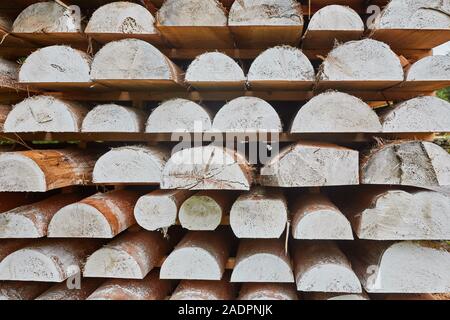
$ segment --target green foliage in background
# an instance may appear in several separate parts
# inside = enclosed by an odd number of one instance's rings
[[[449,87],[442,89],[438,91],[437,92],[437,96],[441,98],[442,99],[446,100],[450,102],[450,87]]]

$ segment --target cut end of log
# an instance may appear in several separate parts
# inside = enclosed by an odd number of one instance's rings
[[[300,49],[288,46],[278,46],[266,50],[257,57],[253,62],[248,73],[248,80],[252,85],[252,81],[315,81],[315,72],[313,66],[309,60]]]
[[[409,141],[405,142],[398,142],[385,145],[380,148],[375,148],[363,161],[361,167],[361,184],[380,184],[405,185],[421,187],[433,187],[446,186],[450,185],[450,155],[442,148],[434,143],[417,141]]]
[[[271,159],[261,170],[261,184],[266,186],[281,187],[299,187],[314,186],[337,185],[354,185],[358,184],[359,179],[358,171],[359,155],[357,151],[352,150],[334,145],[307,143],[298,143],[284,149],[276,156]]]
[[[277,239],[269,240],[241,240],[236,259],[236,263],[231,276],[231,282],[255,282],[289,283],[294,282],[292,269],[289,257],[286,252],[284,242]]]
[[[87,114],[82,123],[81,132],[139,132],[143,131],[145,119],[145,113],[134,108],[126,107],[115,104],[105,104],[101,105],[98,105]]]
[[[81,123],[88,111],[87,108],[77,103],[58,99],[50,96],[45,96],[41,95],[28,98],[14,106],[12,110],[7,116],[4,126],[4,132],[79,132],[81,127]]]
[[[18,152],[5,152],[0,154],[0,191],[34,192],[43,192],[47,191],[47,185],[45,175],[44,173],[38,164],[30,158],[25,155]]]
[[[177,0],[165,0],[157,14],[157,20],[159,25],[166,26],[227,26],[227,21],[226,10],[218,0],[185,0],[181,1]]]
[[[282,125],[279,116],[273,107],[265,101],[256,97],[239,97],[229,102],[222,107],[215,116],[212,125],[213,129],[223,132],[257,132],[261,131],[266,132],[282,132]]]
[[[221,300],[230,300],[234,298],[234,289],[232,284],[230,284],[229,279],[225,278],[220,281],[185,280],[181,281],[180,283],[171,297],[170,300],[194,300],[198,301]]]
[[[32,4],[22,11],[13,23],[12,32],[19,33],[45,33],[68,32],[81,32],[81,18],[77,12],[73,12],[73,10],[53,1],[48,1],[46,2],[40,2]]]
[[[152,45],[144,41],[136,39],[125,39],[123,40],[111,42],[102,47],[96,54],[92,63],[91,75],[92,79],[101,80],[168,80],[179,81],[179,69],[165,56],[156,48]]]
[[[148,118],[145,131],[151,133],[185,132],[207,131],[211,129],[211,117],[207,109],[194,102],[184,99],[177,98],[164,102],[155,109],[153,111]]]
[[[243,70],[233,59],[222,53],[218,52],[208,52],[197,57],[188,67],[185,78],[187,82],[193,84],[195,87],[195,82],[242,82],[246,80]]]
[[[205,191],[193,195],[183,202],[179,214],[179,219],[183,228],[196,231],[213,231],[220,225],[223,215],[227,214],[221,204],[215,198],[211,191],[209,192]]]
[[[308,25],[308,30],[315,31],[315,30],[338,31],[336,30],[345,31],[364,31],[364,24],[360,16],[351,8],[346,6],[340,5],[329,5],[322,8],[315,13],[312,17]]]
[[[241,195],[234,203],[230,212],[230,225],[235,235],[239,238],[279,238],[285,230],[287,222],[288,216],[286,200],[284,196],[281,192],[274,190],[267,190],[258,188],[248,193]]]
[[[156,34],[157,32],[154,26],[155,19],[151,13],[144,7],[135,3],[121,1],[109,3],[97,9],[92,15],[86,27],[85,33],[111,33],[134,34]]]
[[[60,46],[56,45],[39,49],[28,56],[20,69],[19,76],[19,81],[25,83],[81,83],[86,83],[91,81],[90,74],[90,70],[91,58],[85,53],[67,46]]]
[[[313,240],[353,240],[353,234],[351,224],[344,215],[327,197],[321,194],[308,194],[303,196],[298,197],[295,201],[292,212],[294,216],[292,220],[292,233],[294,239]]]
[[[332,50],[328,55],[321,67],[320,80],[339,81],[365,81],[403,81],[404,75],[402,66],[398,57],[390,48],[387,44],[371,39],[365,39],[363,40],[346,42]]]
[[[303,16],[300,4],[293,0],[244,0],[242,1],[234,1],[229,13],[229,17],[228,24],[231,26],[238,26],[279,25],[285,26],[294,25],[303,26]]]
[[[383,122],[383,132],[450,132],[450,117],[441,116],[443,115],[450,114],[450,103],[437,97],[429,96],[424,96],[411,99],[400,103],[391,108],[387,108],[385,111],[381,110],[381,115]]]
[[[36,298],[35,300],[55,301],[68,300],[66,301],[79,300],[84,300],[100,285],[103,281],[103,279],[89,279],[83,278],[81,281],[81,289],[68,289],[68,283],[64,282],[59,284],[54,285],[47,290]]]
[[[298,300],[298,297],[295,288],[292,284],[288,284],[274,283],[271,284],[267,283],[245,283],[241,288],[238,300]]]
[[[210,146],[190,148],[179,151],[172,155],[165,167],[163,172],[161,184],[161,189],[179,189],[202,190],[249,190],[252,179],[252,175],[251,170],[245,158],[236,152],[225,148],[210,145]]]
[[[99,158],[95,165],[93,173],[93,182],[99,184],[132,183],[159,184],[161,180],[161,173],[168,157],[168,152],[162,148],[141,146],[127,146],[113,149]]]
[[[357,98],[348,94],[335,91],[329,91],[314,97],[301,107],[293,121],[291,128],[291,133],[334,132],[340,132],[344,133],[355,132],[381,132],[382,128],[378,116],[368,104]]]
[[[445,55],[434,55],[425,57],[414,63],[408,71],[406,78],[407,81],[430,81],[434,80],[439,81],[446,81],[450,80],[450,77],[447,70],[450,70],[450,57]]]

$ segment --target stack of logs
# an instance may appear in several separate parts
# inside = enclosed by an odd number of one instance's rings
[[[450,85],[450,56],[431,56],[431,48],[450,40],[450,0],[335,1],[256,0],[177,0],[133,2],[95,1],[104,5],[95,8],[90,1],[76,0],[81,12],[60,2],[19,1],[0,5],[0,144],[0,299],[126,299],[285,300],[308,299],[438,299],[450,291],[450,207],[450,155],[433,141],[435,133],[450,133],[450,103],[435,96],[434,91]],[[386,7],[376,18],[366,15],[367,3]]]

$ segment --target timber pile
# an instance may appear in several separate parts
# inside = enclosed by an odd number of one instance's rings
[[[82,18],[58,2],[32,0],[9,11],[0,3],[0,158],[0,300],[157,300],[161,299],[184,300],[293,300],[444,299],[450,288],[450,205],[450,154],[432,141],[435,133],[450,133],[450,103],[435,96],[433,91],[450,85],[450,57],[429,55],[433,47],[450,40],[450,1],[398,0],[375,1],[386,6],[378,18],[365,20],[366,5],[376,2],[356,0],[343,7],[343,1],[252,0],[229,0],[103,1],[101,6],[80,0]],[[82,289],[71,289],[79,279]]]

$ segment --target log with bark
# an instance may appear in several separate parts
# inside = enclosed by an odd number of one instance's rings
[[[75,241],[70,239],[44,239],[32,243],[18,250],[11,253],[0,262],[0,280],[36,281],[47,282],[61,282],[72,276],[76,275],[80,272],[82,265],[89,254],[95,251],[102,244],[97,240],[79,240]]]
[[[330,200],[325,194],[315,194],[311,193],[298,196],[293,201],[291,205],[290,211],[293,216],[292,221],[292,235],[294,239],[311,240],[353,240],[353,234],[351,225],[345,216]]]
[[[359,239],[378,240],[441,240],[450,239],[450,218],[448,214],[450,210],[450,196],[439,192],[421,189],[401,189],[396,187],[375,186],[368,188],[360,188],[352,190],[350,194],[341,195],[337,203],[350,220]]]
[[[11,111],[11,106],[7,105],[1,105],[0,103],[0,132],[4,132],[4,124],[10,111]]]
[[[361,284],[352,268],[350,262],[334,241],[323,241],[321,242],[297,242],[294,246],[294,254],[295,276],[298,291],[311,292],[359,293],[362,292]]]
[[[199,55],[195,59],[189,66],[186,72],[185,81],[191,86],[199,90],[209,90],[207,89],[218,90],[222,89],[231,90],[245,89],[246,78],[242,69],[234,60],[225,54],[218,52],[210,52]]]
[[[241,288],[238,299],[241,300],[298,300],[297,293],[293,284],[279,283],[244,283]]]
[[[72,289],[68,288],[68,283],[64,282],[54,285],[37,297],[35,300],[57,301],[66,300],[85,300],[101,285],[104,280],[102,279],[93,279],[81,278],[81,286],[78,290],[77,288]]]
[[[161,175],[164,167],[169,156],[168,150],[161,147],[151,146],[126,146],[113,149],[100,157],[96,163],[93,172],[93,182],[97,184],[121,184],[125,183],[146,184],[159,184],[161,181]]]
[[[202,231],[204,232],[189,231],[165,260],[160,269],[160,279],[167,279],[204,280],[221,280],[224,272],[232,243],[227,230],[217,230],[213,232]]]
[[[276,155],[261,169],[260,178],[261,184],[265,186],[282,187],[298,187],[342,185],[357,185],[359,180],[358,169],[358,151],[356,151],[335,145],[322,143],[300,142],[283,149]]]
[[[95,162],[97,158],[97,153],[93,151],[70,149],[62,149],[58,150],[38,150],[7,152],[0,152],[0,191],[37,192],[43,192],[54,189],[76,185],[82,185],[90,183]]]
[[[179,212],[179,220],[182,227],[189,230],[198,231],[214,231],[229,215],[231,206],[236,198],[236,194],[234,192],[220,191],[200,191],[194,194],[185,200],[181,206]]]
[[[83,273],[84,277],[105,278],[142,279],[158,264],[171,248],[173,240],[165,239],[163,234],[159,232],[151,232],[140,229],[129,230],[120,235],[100,249],[95,252],[87,259]]]
[[[362,294],[355,294],[357,293],[352,294],[332,293],[316,292],[318,293],[303,293],[302,297],[306,300],[342,300],[346,301],[359,300],[370,300],[368,296],[368,295],[363,292]]]
[[[20,87],[17,82],[18,82],[19,66],[16,62],[10,61],[0,57],[0,92],[4,91],[9,92],[13,91],[20,89]]]
[[[66,206],[60,209],[52,218],[48,226],[48,237],[57,238],[112,238],[132,225],[136,223],[133,213],[133,209],[136,202],[142,194],[140,191],[122,190],[117,190],[104,193],[97,193],[78,202]]]
[[[253,177],[252,170],[245,157],[233,150],[212,145],[207,146],[190,148],[175,152],[167,163],[163,171],[161,185],[161,189],[179,189],[202,190],[249,190]]]
[[[377,115],[369,105],[358,98],[348,94],[336,91],[328,91],[314,97],[301,107],[293,121],[290,130],[291,133],[299,133],[340,132],[344,133],[355,132],[359,133],[364,132],[381,132],[382,128],[380,121]]]
[[[392,107],[383,108],[380,112],[380,116],[383,126],[383,132],[450,132],[450,117],[442,116],[450,114],[450,103],[442,99],[431,96],[424,96],[411,99],[397,104]]]
[[[172,295],[171,294],[170,300],[195,300],[199,301],[204,300],[204,301],[217,300],[233,300],[235,296],[235,289],[234,285],[229,282],[229,278],[224,277],[222,280],[218,281],[196,280],[182,280],[177,287]]]
[[[57,211],[69,204],[78,201],[82,196],[75,194],[68,194],[64,193],[53,196],[41,201],[25,205],[0,213],[0,238],[38,238],[45,237],[47,233],[48,224]]]
[[[286,228],[288,220],[288,211],[286,199],[282,191],[274,189],[255,188],[251,192],[240,195],[233,205],[230,212],[230,225],[235,235],[239,238],[279,238]]]
[[[354,269],[358,276],[366,291],[370,293],[445,293],[450,291],[450,275],[448,271],[450,267],[450,254],[448,245],[444,243],[434,242],[403,241],[399,242],[378,241],[360,240],[352,243],[348,250]]]
[[[131,90],[149,89],[163,90],[169,88],[178,88],[183,82],[182,70],[171,61],[155,47],[149,43],[136,39],[124,39],[117,41],[111,42],[102,47],[96,54],[92,63],[91,76],[94,81],[115,88]]]
[[[185,190],[156,190],[148,194],[141,196],[137,202],[134,209],[134,215],[137,222],[144,229],[152,231],[169,227],[176,224],[178,212],[183,202],[193,194],[193,191]]]
[[[311,89],[315,80],[315,71],[310,61],[300,49],[289,46],[278,46],[266,50],[256,57],[250,67],[247,78],[250,86],[253,90],[280,89],[280,90],[295,89]]]
[[[231,282],[284,283],[293,283],[294,281],[290,257],[286,250],[285,243],[282,239],[275,239],[257,240],[254,239],[250,240],[241,240],[239,246],[236,258],[236,263],[231,276]]]
[[[397,141],[373,148],[370,153],[363,158],[360,165],[361,184],[381,184],[404,185],[423,187],[433,187],[446,186],[450,185],[450,156],[444,149],[437,145],[430,142],[414,141]]]
[[[88,112],[82,123],[81,130],[83,132],[142,132],[144,129],[144,125],[146,118],[146,114],[141,110],[116,104],[102,104],[97,106]]]
[[[153,271],[147,275],[144,279],[135,280],[131,279],[111,279],[107,281],[98,288],[89,296],[87,300],[163,300],[169,295],[173,287],[173,282],[159,279],[157,271]]]
[[[204,107],[192,101],[184,99],[176,98],[164,102],[152,111],[147,121],[145,131],[151,133],[162,133],[207,131],[211,129],[212,119],[210,111]]]
[[[282,124],[279,116],[273,107],[267,102],[262,99],[255,97],[239,97],[227,103],[218,111],[213,120],[212,128],[221,132],[282,132]]]
[[[54,97],[43,95],[39,95],[28,98],[15,105],[8,115],[4,124],[4,132],[11,132],[79,132],[81,128],[81,124],[88,111],[87,107],[77,102],[62,100]]]

